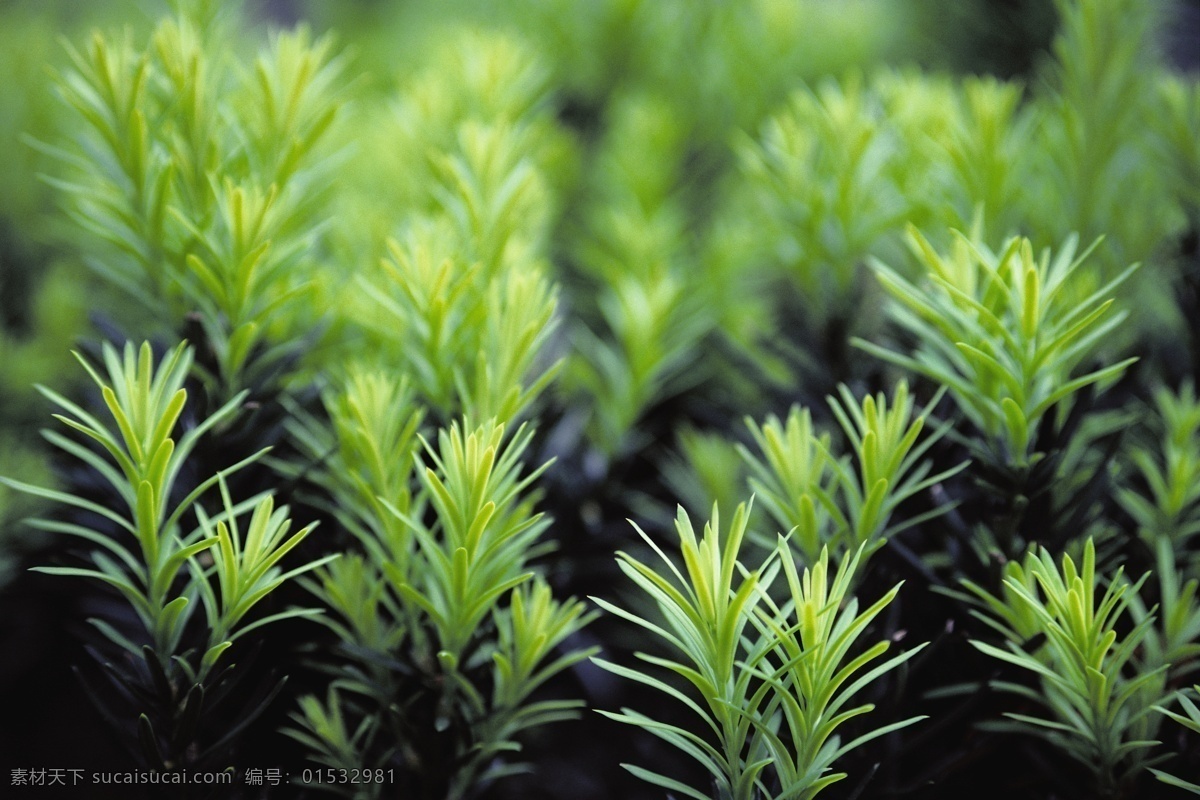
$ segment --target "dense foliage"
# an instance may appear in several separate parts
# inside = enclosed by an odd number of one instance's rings
[[[1196,6],[1125,0],[936,3],[931,0],[594,0],[255,2],[121,0],[89,4],[11,0],[0,4],[0,179],[0,777],[16,796],[49,770],[172,775],[225,772],[228,785],[76,787],[94,797],[695,798],[699,800],[999,796],[1121,799],[1200,794],[1200,246],[1200,80],[1166,55]]]

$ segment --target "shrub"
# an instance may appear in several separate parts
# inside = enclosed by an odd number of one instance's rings
[[[1151,798],[1194,786],[1195,673],[1200,665],[1200,403],[1198,81],[1168,64],[1157,46],[1172,9],[1128,0],[1010,4],[792,0],[454,3],[176,0],[139,17],[126,2],[89,3],[87,24],[126,23],[85,33],[74,3],[14,1],[0,8],[0,144],[15,155],[0,178],[0,467],[0,748],[16,789],[69,755],[90,771],[154,775],[119,796],[404,797],[438,800],[963,796],[993,790],[1015,796]],[[159,785],[201,770],[224,774],[222,787]]]

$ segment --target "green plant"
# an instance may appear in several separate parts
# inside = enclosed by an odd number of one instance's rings
[[[1038,450],[1038,427],[1045,415],[1069,408],[1072,396],[1087,386],[1113,380],[1137,359],[1132,357],[1079,375],[1080,368],[1091,351],[1126,319],[1127,312],[1108,313],[1114,302],[1111,294],[1137,267],[1129,267],[1115,279],[1082,295],[1078,271],[1091,249],[1076,257],[1076,237],[1069,237],[1052,260],[1048,249],[1036,261],[1030,241],[1012,237],[998,253],[959,234],[950,254],[939,254],[917,230],[909,229],[909,245],[925,269],[924,281],[915,284],[880,262],[875,265],[877,278],[894,301],[888,314],[915,337],[919,345],[912,356],[858,339],[855,344],[868,352],[946,386],[961,411],[986,438],[987,449],[975,448],[979,457],[1017,471],[1027,470],[1046,455]]]
[[[438,56],[436,66],[418,73],[393,102],[389,121],[376,126],[388,131],[387,151],[369,150],[359,158],[384,158],[383,183],[377,175],[342,199],[352,212],[373,220],[363,232],[386,240],[377,270],[362,270],[358,263],[376,258],[377,241],[347,243],[346,263],[358,272],[359,280],[344,290],[336,272],[325,276],[349,333],[338,346],[344,353],[365,337],[381,366],[404,371],[421,399],[443,425],[463,413],[476,425],[495,417],[508,422],[524,412],[557,374],[558,362],[545,357],[545,345],[554,330],[558,298],[546,262],[548,231],[554,213],[549,174],[562,148],[544,109],[545,75],[537,62],[522,57],[519,40],[498,36],[463,35]],[[380,193],[398,205],[379,206]],[[382,207],[388,217],[376,220]]]
[[[644,684],[680,702],[701,718],[704,735],[659,721],[633,709],[601,713],[617,721],[641,727],[698,760],[715,782],[712,796],[664,775],[632,764],[624,767],[643,780],[696,799],[809,798],[847,774],[828,772],[837,758],[867,741],[917,721],[913,719],[887,725],[844,744],[835,732],[846,722],[875,708],[870,704],[845,708],[858,692],[917,652],[920,647],[866,669],[889,648],[886,640],[851,658],[857,638],[898,593],[899,585],[861,614],[849,590],[861,549],[831,579],[827,551],[800,575],[784,537],[762,566],[750,573],[739,561],[750,509],[740,504],[726,534],[722,537],[717,507],[699,540],[682,507],[675,523],[685,568],[683,573],[641,529],[638,533],[666,564],[669,572],[659,572],[627,553],[619,553],[620,569],[651,599],[660,616],[650,619],[596,598],[602,608],[645,629],[673,650],[674,659],[639,653],[638,659],[683,680],[683,689],[648,672],[595,658],[597,664],[620,676]],[[771,599],[770,590],[782,568],[790,595],[782,605]]]
[[[1145,643],[1145,662],[1168,667],[1172,679],[1183,678],[1200,668],[1200,571],[1190,541],[1200,530],[1200,404],[1190,383],[1175,394],[1162,387],[1153,395],[1160,438],[1153,446],[1137,445],[1129,452],[1138,478],[1145,487],[1145,494],[1127,486],[1118,495],[1119,504],[1136,523],[1138,536],[1153,557],[1158,586],[1159,623],[1150,630]],[[1131,607],[1140,619],[1147,615],[1145,604],[1135,600]]]
[[[353,378],[344,393],[329,398],[338,436],[334,472],[347,476],[332,484],[343,524],[357,537],[363,549],[323,570],[308,586],[334,614],[324,622],[342,643],[339,662],[326,665],[335,678],[324,703],[312,696],[303,698],[288,734],[304,744],[317,760],[334,768],[387,767],[400,771],[401,783],[418,796],[460,798],[519,767],[498,758],[519,747],[514,737],[527,728],[573,716],[577,701],[529,700],[530,694],[553,676],[589,656],[592,650],[564,647],[564,641],[591,620],[578,601],[555,601],[547,583],[526,565],[545,548],[535,542],[548,524],[522,495],[542,470],[521,476],[521,458],[531,434],[520,429],[506,442],[505,427],[494,422],[469,431],[456,422],[439,432],[436,447],[422,439],[428,466],[412,451],[421,414],[404,388],[377,374]]]
[[[748,199],[748,212],[758,221],[766,243],[764,259],[794,284],[808,313],[818,321],[817,330],[832,320],[848,320],[861,288],[859,268],[866,255],[877,251],[914,208],[906,198],[905,176],[894,169],[904,145],[881,108],[878,97],[859,78],[843,83],[826,80],[815,91],[797,90],[783,111],[766,122],[759,142],[742,144],[740,152]]]
[[[1161,184],[1160,171],[1149,167],[1153,160],[1151,129],[1141,121],[1157,115],[1153,41],[1162,16],[1158,6],[1124,0],[1102,4],[1055,0],[1061,22],[1053,46],[1054,59],[1049,65],[1045,92],[1039,102],[1035,169],[1044,176],[1026,221],[1041,241],[1060,241],[1073,232],[1087,240],[1105,235],[1106,247],[1096,255],[1106,277],[1115,274],[1128,263],[1148,259],[1158,241],[1179,222],[1178,212]],[[1123,211],[1132,205],[1140,210],[1136,215]]]
[[[200,4],[158,24],[145,47],[136,47],[131,30],[116,38],[95,33],[84,50],[69,50],[73,66],[58,78],[59,91],[72,114],[77,135],[63,147],[40,145],[59,162],[60,175],[52,179],[62,192],[63,204],[96,249],[88,264],[134,299],[159,323],[177,327],[187,313],[197,314],[217,362],[214,378],[236,394],[261,347],[295,332],[287,311],[305,285],[323,223],[320,210],[327,179],[326,141],[337,112],[343,62],[333,56],[330,39],[314,40],[305,29],[276,35],[254,63],[242,69],[221,54],[216,44],[227,34],[229,21],[212,8]]]
[[[1197,81],[1155,51],[1168,8],[1127,0],[930,3],[926,0],[599,0],[350,2],[170,0],[170,10],[85,39],[69,0],[0,0],[0,150],[13,153],[0,184],[0,471],[20,480],[0,484],[0,750],[21,774],[70,741],[91,761],[109,751],[97,717],[78,707],[60,654],[86,648],[78,673],[132,755],[113,768],[230,771],[229,797],[337,795],[435,800],[694,797],[732,800],[995,791],[1078,799],[1171,791],[1146,766],[1191,778],[1188,734],[1200,648],[1197,367]],[[47,434],[55,459],[32,446],[46,397],[69,425]],[[80,338],[93,381],[69,381],[67,340]],[[130,0],[88,4],[88,20],[130,18]],[[262,765],[291,773],[276,786],[251,780]],[[890,650],[904,640],[932,643],[917,658]],[[28,510],[43,516],[30,535],[16,523]],[[601,615],[574,598],[600,594]],[[852,336],[876,356],[854,357]]]
[[[654,405],[695,385],[701,377],[691,367],[689,354],[711,327],[703,315],[704,302],[696,295],[701,281],[685,268],[693,254],[687,234],[687,209],[683,195],[684,168],[683,155],[688,131],[670,116],[671,107],[660,95],[638,95],[620,97],[614,104],[614,114],[593,166],[596,187],[584,206],[584,228],[574,255],[583,275],[577,296],[582,317],[594,317],[592,324],[578,326],[572,331],[577,356],[568,364],[564,389],[586,399],[592,410],[588,433],[592,442],[610,459],[637,447],[636,424]]]
[[[234,503],[223,478],[262,456],[260,452],[192,486],[175,487],[198,439],[236,414],[244,398],[244,392],[174,439],[189,397],[184,385],[192,363],[192,350],[181,343],[156,364],[148,342],[136,350],[130,343],[120,352],[107,344],[103,349],[104,376],[80,356],[80,362],[101,391],[110,423],[106,423],[50,389],[41,391],[66,413],[55,418],[83,437],[83,441],[45,430],[47,440],[103,477],[113,495],[111,506],[69,492],[45,489],[6,478],[0,479],[12,488],[76,510],[79,519],[45,518],[30,523],[41,529],[77,537],[92,546],[87,567],[43,566],[34,570],[53,575],[91,579],[115,590],[133,612],[137,625],[98,618],[90,620],[119,656],[100,655],[111,688],[89,690],[92,698],[118,728],[131,731],[135,722],[141,762],[153,769],[175,769],[200,763],[223,751],[273,697],[272,692],[238,724],[213,741],[202,740],[200,721],[227,696],[239,677],[224,654],[239,637],[262,626],[286,618],[319,614],[318,609],[291,609],[246,622],[249,612],[282,584],[337,557],[330,556],[284,571],[278,563],[309,534],[311,526],[289,535],[288,507],[276,508],[268,493]],[[200,505],[208,490],[220,483],[222,511],[211,518]],[[239,532],[238,517],[254,510],[244,538]],[[201,601],[202,617],[196,617],[197,600]],[[194,516],[200,524],[189,529]]]
[[[1162,387],[1154,395],[1156,418],[1161,421],[1160,440],[1152,447],[1139,446],[1132,449],[1130,458],[1147,490],[1145,496],[1129,487],[1120,493],[1120,502],[1137,524],[1139,534],[1151,547],[1159,537],[1167,539],[1175,552],[1181,556],[1189,552],[1189,540],[1200,531],[1200,406],[1193,386],[1188,382],[1176,394]]]
[[[1107,581],[1096,573],[1094,541],[1086,539],[1080,566],[1067,554],[1058,567],[1049,551],[1030,552],[1022,563],[1014,561],[1007,564],[1002,596],[995,596],[967,580],[963,585],[980,600],[988,616],[978,615],[1006,639],[1004,648],[974,639],[971,643],[983,653],[1038,676],[1037,688],[1003,681],[997,687],[1043,706],[1050,716],[1042,717],[1007,712],[1012,723],[996,723],[996,729],[1025,732],[1042,737],[1090,771],[1099,797],[1126,797],[1140,772],[1162,758],[1150,754],[1158,724],[1151,712],[1164,693],[1166,665],[1142,668],[1136,656],[1153,623],[1153,615],[1146,615],[1124,633],[1117,631],[1119,621],[1146,579],[1130,584],[1119,570]]]
[[[944,140],[939,142],[946,157],[945,163],[934,154],[930,159],[946,164],[952,176],[948,193],[954,208],[953,225],[965,229],[973,223],[977,211],[982,214],[982,229],[988,239],[999,239],[1019,231],[1024,211],[1021,200],[1022,185],[1029,180],[1026,154],[1035,117],[1028,106],[1023,106],[1024,93],[1021,84],[988,78],[966,79],[955,98],[958,109],[957,117]],[[913,121],[919,125],[924,123],[923,114]]]
[[[1161,706],[1154,706],[1156,710],[1194,732],[1200,733],[1200,710],[1184,691],[1180,691],[1175,698],[1186,713],[1186,717]],[[1160,770],[1153,769],[1149,770],[1162,782],[1185,790],[1194,794],[1200,795],[1200,785],[1190,783]],[[1192,692],[1200,695],[1200,686],[1192,686]]]
[[[747,478],[745,461],[736,444],[718,433],[706,433],[689,428],[678,432],[678,453],[670,456],[663,466],[664,476],[683,507],[691,513],[697,513],[713,502],[722,507],[736,507],[738,498],[744,493]],[[753,520],[748,524],[752,530],[756,527]]]
[[[752,420],[746,420],[762,458],[738,446],[751,471],[750,485],[780,530],[789,532],[789,543],[803,556],[805,564],[813,564],[824,550],[831,549],[837,562],[859,550],[864,560],[885,544],[889,537],[947,511],[945,505],[894,525],[890,520],[901,503],[966,468],[966,463],[930,476],[932,465],[922,457],[949,427],[945,424],[917,445],[924,421],[940,396],[914,415],[915,402],[903,380],[896,387],[891,404],[883,393],[865,397],[860,404],[843,384],[839,389],[842,399],[829,398],[829,404],[844,433],[850,454],[837,456],[828,433],[816,435],[809,410],[793,407],[785,424],[772,415],[762,427]]]
[[[762,623],[781,644],[768,680],[776,692],[775,704],[756,726],[763,732],[766,750],[776,765],[781,797],[811,798],[824,788],[846,777],[846,773],[827,774],[835,760],[861,745],[926,718],[921,715],[878,727],[843,744],[836,730],[852,718],[874,711],[872,703],[846,708],[855,695],[925,648],[923,644],[876,664],[892,645],[888,640],[879,641],[857,654],[857,641],[875,617],[889,606],[901,588],[899,583],[860,613],[857,599],[849,594],[862,554],[862,549],[843,562],[832,579],[826,551],[800,575],[792,561],[781,557],[791,597],[780,607],[765,598],[770,614],[762,616]],[[776,731],[773,716],[778,707],[787,726],[782,733]]]
[[[1200,85],[1175,75],[1165,75],[1160,78],[1159,93],[1162,100],[1163,113],[1157,120],[1160,150],[1166,162],[1173,166],[1169,173],[1174,176],[1174,187],[1193,231],[1200,223],[1200,160],[1200,146],[1192,133],[1200,127]]]
[[[551,328],[556,299],[539,267],[519,265],[501,271],[463,263],[460,256],[451,256],[442,242],[453,237],[444,227],[433,225],[412,233],[404,245],[392,241],[390,258],[384,262],[389,287],[376,295],[389,313],[389,327],[398,324],[400,330],[398,354],[429,407],[447,415],[460,408],[471,420],[512,419],[525,409],[554,376],[555,368],[537,368],[536,359]]]

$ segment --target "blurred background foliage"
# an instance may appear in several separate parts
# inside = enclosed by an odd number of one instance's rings
[[[964,246],[949,230],[996,249],[1010,236],[1028,236],[1032,253],[1104,237],[1057,300],[1070,308],[1140,261],[1118,296],[1128,317],[1075,359],[1089,373],[1136,354],[1138,364],[1057,407],[1023,434],[1019,471],[998,450],[980,455],[978,431],[945,399],[930,410],[926,430],[946,430],[920,469],[946,479],[970,456],[982,469],[925,487],[860,538],[883,541],[885,526],[914,525],[870,560],[870,586],[906,579],[944,588],[966,575],[999,594],[1003,561],[1035,541],[1060,552],[1095,533],[1102,570],[1136,547],[1135,563],[1191,582],[1196,576],[1194,501],[1181,474],[1195,465],[1194,382],[1200,380],[1200,6],[1194,2],[987,0],[505,0],[250,0],[212,63],[230,86],[245,78],[230,61],[256,52],[270,31],[308,25],[337,64],[337,78],[314,89],[314,109],[339,108],[287,206],[292,245],[265,293],[303,288],[268,316],[237,320],[196,287],[139,303],[88,267],[97,239],[67,220],[68,198],[39,176],[64,177],[52,151],[80,133],[52,78],[71,67],[63,39],[82,49],[93,26],[144,42],[168,3],[151,0],[0,0],[0,472],[42,486],[64,477],[35,434],[47,417],[34,383],[81,396],[68,350],[82,339],[196,339],[210,405],[247,388],[261,414],[230,439],[244,453],[273,443],[287,487],[302,486],[322,452],[348,457],[350,389],[387,370],[406,374],[396,406],[420,404],[425,436],[456,419],[535,422],[524,460],[530,471],[556,458],[537,484],[559,550],[543,568],[557,596],[613,593],[615,549],[638,549],[627,516],[661,540],[679,504],[703,516],[716,499],[728,514],[768,472],[749,452],[795,406],[805,407],[805,440],[860,459],[863,445],[824,398],[891,391],[905,371],[852,346],[856,336],[880,349],[910,354],[924,340],[889,307],[880,263],[907,285],[925,285],[932,256]],[[644,789],[598,776],[626,757],[613,743],[592,754],[583,735],[529,740],[542,777],[515,780],[489,797],[609,797]],[[910,666],[922,691],[956,677],[928,659],[961,657],[974,678],[992,669],[946,627],[964,607],[930,594],[886,619],[886,636],[908,628],[936,644]],[[0,585],[15,584],[6,603],[23,597],[19,574],[57,546],[16,522],[39,508],[0,485]],[[957,749],[943,786],[966,787],[966,764],[998,776],[1017,749],[936,729],[925,741]],[[895,739],[872,790],[897,796],[939,770],[929,757],[904,769]],[[584,663],[571,671],[592,707],[614,708],[631,697]],[[231,141],[271,127],[233,99],[213,116]],[[575,637],[623,653],[647,646],[633,634],[603,619]],[[1187,611],[1194,599],[1168,581],[1148,596]],[[1147,635],[1164,652],[1195,633],[1184,627]],[[775,522],[758,503],[749,525],[773,541]],[[33,654],[0,669],[0,685],[38,664]],[[312,421],[342,420],[338,444],[313,433]],[[971,720],[999,705],[990,695],[961,714]],[[594,737],[615,738],[603,720],[578,723]],[[922,231],[929,249],[905,246],[908,224]],[[688,770],[671,756],[651,751],[666,772]],[[929,381],[913,384],[922,406],[938,388]],[[846,769],[874,775],[868,755]]]

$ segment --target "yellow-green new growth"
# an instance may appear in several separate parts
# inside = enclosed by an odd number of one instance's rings
[[[990,439],[1001,460],[1020,470],[1042,458],[1035,449],[1037,429],[1043,417],[1085,387],[1113,381],[1138,359],[1132,357],[1077,376],[1080,366],[1101,341],[1122,323],[1128,312],[1109,313],[1114,301],[1110,294],[1138,268],[1134,264],[1110,282],[1085,295],[1076,274],[1095,244],[1076,258],[1077,237],[1068,237],[1053,260],[1048,249],[1036,261],[1029,240],[1012,238],[999,253],[958,233],[952,252],[941,255],[915,228],[909,227],[909,244],[925,269],[925,280],[916,284],[880,262],[874,265],[878,281],[895,301],[890,310],[892,319],[915,335],[921,344],[913,357],[859,339],[854,344],[879,357],[946,385],[964,414]]]
[[[675,524],[685,568],[682,573],[651,538],[635,524],[637,532],[665,563],[670,575],[659,572],[626,553],[618,553],[619,568],[656,603],[664,623],[650,621],[599,598],[592,598],[600,607],[647,629],[671,645],[680,661],[638,653],[640,660],[667,670],[686,681],[703,702],[703,706],[669,684],[642,672],[600,659],[593,660],[607,670],[665,692],[699,715],[718,742],[716,746],[692,731],[661,723],[628,708],[618,714],[600,711],[611,719],[640,726],[696,758],[714,778],[720,795],[735,800],[751,800],[766,761],[745,759],[743,754],[753,730],[749,720],[755,709],[749,706],[753,673],[739,665],[744,633],[752,618],[761,571],[749,573],[737,562],[750,511],[745,504],[739,506],[724,538],[716,506],[699,540],[685,511],[680,507]],[[670,778],[641,767],[625,764],[625,768],[644,780],[700,800],[708,797]]]
[[[843,745],[834,732],[844,721],[873,710],[870,704],[842,710],[858,691],[914,654],[916,649],[867,668],[890,646],[886,640],[851,658],[855,642],[874,618],[895,598],[898,586],[861,614],[849,592],[862,552],[860,547],[831,579],[828,550],[823,550],[815,563],[800,576],[791,549],[781,536],[766,562],[752,573],[740,564],[739,556],[747,531],[749,507],[740,504],[727,534],[722,538],[717,507],[699,539],[682,508],[675,522],[684,566],[681,571],[641,529],[634,527],[668,567],[663,573],[625,553],[619,554],[619,567],[653,601],[661,616],[652,620],[594,597],[600,607],[648,630],[673,648],[671,659],[637,653],[637,659],[672,674],[672,683],[644,671],[597,659],[593,661],[617,675],[644,684],[684,704],[706,724],[700,733],[662,722],[627,707],[619,713],[599,712],[615,720],[641,727],[696,759],[713,778],[717,796],[731,800],[810,798],[846,774],[826,774],[836,758],[867,741],[917,721],[918,717],[887,725]],[[709,795],[665,775],[627,763],[624,767],[643,780],[696,800],[709,800]],[[773,599],[771,589],[783,565],[790,597],[782,606]],[[776,795],[766,789],[777,781],[781,791]]]
[[[863,546],[865,558],[884,545],[890,536],[948,510],[944,506],[897,524],[890,522],[900,503],[967,467],[965,463],[930,477],[931,465],[923,456],[948,428],[945,424],[917,444],[926,417],[942,395],[937,395],[924,409],[917,410],[905,382],[900,381],[890,402],[883,393],[857,401],[846,386],[839,386],[840,399],[831,397],[827,400],[846,437],[849,453],[836,455],[829,433],[815,434],[809,411],[794,406],[785,424],[772,415],[762,427],[748,418],[747,424],[764,460],[743,446],[738,449],[751,469],[750,488],[763,497],[766,510],[808,564],[815,563],[824,547],[831,548],[837,560]]]
[[[890,648],[890,641],[881,640],[852,658],[857,640],[875,618],[894,600],[902,585],[898,584],[862,613],[851,590],[865,550],[861,546],[841,564],[832,578],[828,549],[823,549],[818,559],[801,574],[781,538],[778,546],[789,592],[788,601],[781,605],[764,593],[761,605],[756,610],[756,627],[774,641],[771,653],[758,668],[764,683],[758,692],[771,697],[754,722],[761,736],[761,748],[768,755],[779,778],[782,793],[777,798],[813,798],[826,787],[848,776],[844,772],[830,773],[833,762],[851,750],[871,740],[924,719],[920,716],[885,725],[844,744],[835,731],[846,721],[875,710],[871,703],[845,708],[858,692],[920,651],[924,644],[879,663],[874,663]],[[777,714],[782,716],[782,724],[776,724]]]
[[[1158,721],[1150,717],[1151,706],[1162,697],[1166,666],[1142,665],[1138,651],[1155,619],[1152,613],[1142,615],[1127,634],[1118,633],[1118,622],[1146,579],[1130,584],[1119,569],[1109,579],[1096,575],[1096,549],[1090,536],[1085,543],[1081,564],[1065,554],[1059,568],[1048,551],[1030,552],[1021,567],[1012,566],[1004,583],[1006,591],[1003,601],[972,585],[968,586],[1005,624],[995,626],[1009,638],[1004,649],[979,640],[971,643],[984,654],[1037,674],[1041,686],[1037,691],[1006,683],[1004,688],[1043,705],[1050,714],[1046,718],[1008,712],[1014,724],[995,726],[1040,735],[1091,770],[1097,791],[1104,797],[1117,797],[1136,778],[1139,771],[1157,761],[1149,755]],[[1012,634],[1044,634],[1044,642],[1032,648]]]

